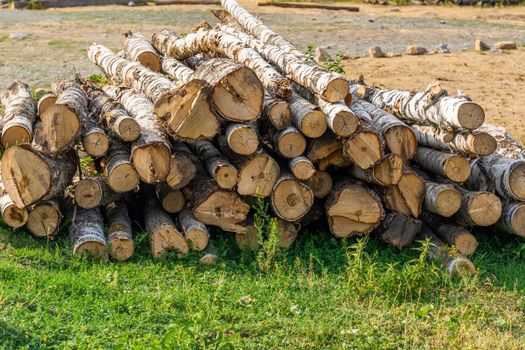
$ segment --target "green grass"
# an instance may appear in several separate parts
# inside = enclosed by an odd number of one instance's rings
[[[419,243],[399,252],[377,240],[336,240],[321,230],[301,232],[299,239],[288,252],[257,254],[237,251],[232,234],[215,235],[220,260],[215,267],[198,265],[199,254],[194,253],[180,260],[171,255],[159,261],[150,256],[146,234],[136,236],[136,253],[130,262],[106,264],[72,256],[69,240],[63,235],[50,242],[31,237],[23,231],[11,232],[3,228],[0,233],[0,308],[0,347],[8,349],[92,349],[96,348],[147,349],[399,349],[521,349],[525,340],[525,278],[525,262],[519,257],[521,240],[480,234],[480,247],[472,258],[480,271],[476,278],[448,277],[439,266],[425,262]],[[265,259],[273,259],[271,264],[265,264]]]

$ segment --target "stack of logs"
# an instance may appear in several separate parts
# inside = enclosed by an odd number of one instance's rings
[[[169,250],[184,254],[190,250],[205,251],[202,262],[214,262],[215,256],[209,245],[208,225],[233,233],[240,248],[256,249],[260,243],[251,208],[256,198],[267,197],[278,223],[281,247],[290,247],[301,227],[324,220],[335,238],[372,234],[400,249],[417,239],[432,241],[429,258],[437,259],[451,272],[476,270],[466,257],[474,252],[478,243],[469,229],[475,226],[491,226],[498,230],[525,237],[525,165],[522,147],[502,128],[484,124],[484,110],[465,95],[450,96],[435,85],[420,93],[376,88],[323,69],[232,0],[222,0],[223,9],[211,11],[220,20],[214,27],[202,21],[186,37],[164,29],[150,39],[138,33],[127,33],[122,54],[95,43],[88,50],[88,57],[112,82],[101,87],[82,77],[53,83],[51,91],[34,103],[29,86],[16,81],[0,95],[3,110],[1,141],[5,149],[1,164],[3,194],[1,212],[6,224],[15,228],[25,226],[34,236],[51,238],[58,233],[63,215],[71,222],[69,230],[74,252],[121,260],[129,259],[133,253],[132,225],[128,208],[148,233],[152,254],[157,257]]]

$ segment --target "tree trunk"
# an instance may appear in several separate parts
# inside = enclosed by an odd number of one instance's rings
[[[333,184],[332,179],[329,173],[325,171],[316,170],[312,176],[306,181],[306,185],[311,189],[315,198],[323,198],[327,196],[330,192]]]
[[[123,194],[115,192],[109,186],[105,178],[98,176],[82,178],[80,181],[76,183],[74,191],[74,198],[77,206],[84,209],[90,209],[108,204],[122,198]]]
[[[93,258],[108,261],[108,254],[106,244],[106,239],[104,233],[103,219],[99,208],[96,208],[87,210],[74,206],[70,211],[69,218],[71,222],[69,229],[69,234],[73,247],[73,255],[87,255]]]
[[[445,242],[450,245],[456,248],[458,252],[466,256],[471,255],[476,250],[478,243],[475,237],[466,229],[460,226],[444,222],[438,217],[428,213],[423,212],[421,216],[423,221],[434,230],[435,234]]]
[[[28,211],[24,208],[18,208],[15,204],[11,199],[4,186],[3,182],[0,179],[0,210],[2,218],[5,224],[10,227],[15,228],[19,228],[25,225],[28,219]]]
[[[149,233],[149,238],[151,250],[154,257],[159,257],[169,251],[175,251],[181,254],[186,254],[188,251],[188,245],[183,235],[177,229],[170,215],[163,211],[155,195],[151,189],[147,188],[144,192],[144,218],[146,231]]]
[[[160,58],[156,51],[146,37],[139,33],[133,33],[130,31],[123,35],[127,38],[124,42],[124,47],[127,54],[129,58],[133,61],[138,62],[142,65],[148,68],[154,72],[159,72],[161,68]]]
[[[421,212],[425,194],[425,181],[411,169],[405,167],[403,170],[403,174],[398,184],[387,187],[384,198],[385,204],[390,210],[412,216],[413,217],[418,218]]]
[[[330,230],[333,235],[338,238],[344,238],[356,235],[368,234],[379,225],[384,216],[384,211],[379,198],[373,191],[363,186],[346,181],[341,181],[335,184],[325,203],[326,214]]]
[[[418,240],[427,240],[430,242],[427,253],[427,260],[439,262],[446,270],[448,274],[452,275],[465,273],[473,276],[476,272],[476,268],[470,260],[448,246],[444,243],[425,225],[423,225],[419,235],[417,237]]]
[[[207,225],[216,226],[227,232],[246,232],[245,224],[250,207],[237,193],[220,188],[215,181],[208,177],[203,172],[199,171],[196,177],[186,188],[184,194],[189,203],[189,207],[192,209],[195,219]]]
[[[413,242],[415,237],[421,229],[422,223],[420,220],[411,217],[400,213],[389,213],[381,223],[378,234],[380,239],[392,245],[398,249],[402,249]]]
[[[167,212],[172,214],[180,212],[184,207],[186,202],[183,193],[179,190],[174,190],[165,182],[160,183],[156,184],[156,194],[160,203],[162,208]]]
[[[488,124],[482,125],[477,131],[486,133],[492,136],[495,140],[497,145],[495,152],[499,154],[508,158],[514,158],[524,160],[525,158],[525,147],[518,141],[513,138],[507,131],[504,127]]]
[[[127,86],[141,92],[154,102],[152,109],[159,118],[166,119],[166,124],[175,137],[188,140],[213,137],[219,132],[219,123],[217,118],[210,110],[208,99],[211,89],[207,83],[201,80],[192,80],[184,84],[175,84],[163,75],[153,72],[137,63],[131,62],[119,57],[103,46],[94,44],[88,50],[88,56],[91,61],[100,67],[102,71],[116,83]],[[131,112],[124,103],[120,101],[129,112]],[[107,90],[103,90],[113,97]]]
[[[467,156],[486,156],[492,154],[496,150],[497,144],[495,139],[488,133],[477,131],[467,132],[459,130],[453,133],[447,132],[432,126],[425,126],[413,125],[412,127],[416,134],[418,143],[423,146],[439,150],[456,153]]]
[[[482,172],[489,178],[492,185],[500,196],[507,198],[521,201],[525,200],[525,161],[518,160],[504,157],[498,154],[494,154],[486,157],[481,157],[476,163]]]
[[[51,92],[49,92],[41,97],[38,101],[37,106],[37,110],[38,116],[41,116],[47,109],[55,104],[57,100],[57,96]]]
[[[264,89],[256,74],[249,68],[239,63],[229,59],[223,58],[213,58],[206,61],[195,70],[194,78],[205,80],[212,86],[211,101],[216,111],[223,117],[228,120],[242,122],[251,121],[256,119],[261,115],[264,97]]]
[[[308,63],[293,54],[288,53],[275,46],[267,44],[233,28],[225,25],[218,25],[219,30],[227,35],[233,36],[245,45],[251,47],[267,61],[276,66],[286,75],[290,77],[295,82],[309,89],[323,99],[329,102],[337,102],[343,100],[348,93],[348,81],[339,73],[328,72],[316,65]]]
[[[194,154],[189,149],[184,143],[173,143],[173,152],[170,166],[170,170],[166,180],[167,184],[174,190],[185,188],[196,175],[197,171],[196,166],[192,160],[192,158],[196,158]]]
[[[495,224],[500,219],[502,212],[502,203],[498,196],[492,193],[483,191],[468,191],[457,185],[456,188],[460,192],[462,197],[461,206],[459,210],[454,217],[457,222],[465,226],[489,226]]]
[[[165,180],[169,172],[170,162],[170,149],[167,137],[157,118],[153,113],[153,105],[145,96],[128,89],[121,89],[114,86],[105,86],[104,91],[111,97],[119,100],[126,109],[139,124],[141,131],[140,137],[132,143],[131,152],[131,159],[134,166],[142,180],[147,183],[157,183]]]
[[[123,141],[129,142],[134,141],[140,136],[140,127],[136,120],[132,118],[120,103],[109,97],[105,94],[103,90],[91,85],[84,85],[84,89],[86,90],[90,100],[89,107],[90,113],[97,118],[101,124],[105,122],[106,128]]]
[[[343,154],[351,160],[353,164],[363,169],[368,169],[378,162],[384,156],[383,151],[383,144],[381,136],[376,132],[370,129],[364,128],[360,128],[352,135],[343,141]]]
[[[40,154],[29,145],[23,144],[17,146],[13,146],[5,150],[2,159],[2,179],[7,192],[17,207],[23,208],[37,202],[37,201],[54,198],[61,195],[64,189],[70,184],[78,166],[78,158],[75,152],[72,150],[53,158]]]
[[[39,149],[42,153],[54,155],[65,151],[72,147],[77,141],[80,136],[84,125],[88,122],[87,97],[79,85],[73,82],[64,80],[52,84],[53,93],[58,97],[55,104],[47,108],[40,116],[41,121],[35,129],[35,143],[39,145]]]
[[[414,160],[420,167],[433,174],[439,175],[459,183],[466,181],[470,175],[470,164],[466,159],[460,156],[423,147],[418,147],[415,155]]]
[[[306,136],[310,138],[317,138],[323,135],[327,128],[326,115],[321,111],[319,107],[312,104],[303,98],[294,93],[288,101],[292,111],[292,120],[297,129],[301,131]]]
[[[462,197],[460,192],[453,187],[455,186],[448,184],[444,184],[427,181],[425,181],[425,196],[423,208],[427,211],[445,217],[450,217],[456,213],[461,207]]]
[[[314,198],[311,189],[306,185],[294,178],[290,173],[283,172],[275,184],[270,198],[272,208],[277,217],[286,221],[294,222],[302,218],[313,205]]]
[[[175,59],[168,57],[164,57],[161,62],[162,66],[162,71],[172,79],[177,82],[186,83],[193,79],[194,74],[194,70],[190,68],[183,63]]]
[[[278,130],[281,130],[292,125],[292,111],[290,105],[286,101],[273,97],[265,92],[263,108],[263,117],[270,122],[272,126]]]
[[[110,252],[111,257],[119,261],[125,261],[131,258],[134,252],[134,247],[131,222],[125,201],[117,201],[107,204],[105,207],[105,214],[108,232],[107,240],[109,244]]]
[[[110,188],[117,193],[126,193],[138,187],[140,180],[139,174],[132,165],[130,160],[131,156],[129,145],[120,141],[112,138],[105,161],[105,167],[107,182]]]
[[[224,134],[219,136],[219,139],[224,139],[232,151],[240,155],[250,155],[256,152],[259,147],[259,141],[256,130],[252,125],[248,124],[234,123],[230,123],[226,128]]]
[[[217,150],[211,142],[205,141],[196,141],[190,145],[194,152],[205,165],[208,172],[215,180],[219,187],[230,190],[230,189],[234,188],[237,183],[238,177],[238,170]]]
[[[519,235],[517,236],[525,237],[525,202],[518,202],[504,201],[502,209],[502,214],[499,220],[495,225],[495,229],[501,230],[510,234]]]
[[[170,56],[180,60],[185,59],[197,54],[205,52],[212,54],[218,53],[245,65],[254,71],[262,83],[264,87],[271,95],[285,98],[291,94],[291,88],[288,80],[280,74],[262,57],[253,49],[246,46],[236,37],[230,34],[215,30],[204,30],[196,33],[191,33],[184,37],[180,38],[170,31],[162,31],[154,34],[152,40],[154,47],[165,56]]]
[[[442,90],[437,86],[430,85],[424,92],[415,93],[407,91],[381,89],[370,86],[364,86],[352,87],[359,98],[369,101],[378,107],[389,111],[393,114],[401,119],[409,120],[418,123],[430,123],[444,129],[463,129],[472,130],[480,127],[483,123],[485,118],[484,111],[478,104],[471,102],[470,98],[464,95],[460,95],[453,97],[448,95],[446,91]]]
[[[0,92],[0,102],[4,107],[4,115],[1,120],[1,141],[4,148],[14,145],[24,143],[30,143],[33,138],[33,125],[36,120],[37,105],[32,96],[31,90],[29,86],[17,80],[16,80],[8,87]]]
[[[307,158],[302,156],[291,159],[288,163],[288,165],[292,174],[299,180],[305,181],[312,177],[316,171],[316,170],[312,162]]]
[[[297,157],[303,154],[306,148],[306,140],[304,136],[294,127],[287,127],[283,129],[272,134],[271,136],[273,139],[273,143],[277,152],[283,157],[289,159]]]
[[[403,159],[398,155],[393,153],[386,156],[375,164],[373,167],[366,169],[362,169],[357,166],[353,166],[349,167],[349,173],[356,178],[369,183],[385,186],[397,185],[401,179],[403,172]]]
[[[377,130],[380,131],[383,137],[386,145],[391,152],[400,156],[405,162],[413,158],[416,151],[417,141],[413,130],[408,126],[397,118],[372,104],[365,101],[355,101],[353,105],[354,111],[358,110],[361,108],[367,112],[370,117],[373,124],[377,126]]]
[[[190,209],[183,209],[178,215],[178,221],[181,227],[185,237],[191,249],[196,251],[200,251],[204,250],[208,246],[209,238],[209,234],[207,229],[205,225],[201,222],[195,219]]]
[[[62,219],[62,215],[58,199],[40,201],[39,203],[29,208],[29,214],[27,218],[27,222],[26,227],[31,234],[37,237],[43,237],[51,239],[57,234],[60,228],[60,224]]]

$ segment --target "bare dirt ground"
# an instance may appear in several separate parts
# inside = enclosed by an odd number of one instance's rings
[[[525,45],[525,7],[485,8],[418,6],[402,7],[361,5],[359,14],[341,11],[284,9],[270,7],[258,8],[253,0],[240,2],[260,17],[271,27],[302,48],[310,43],[326,49],[333,54],[341,52],[355,58],[345,61],[347,75],[352,79],[364,74],[368,83],[389,87],[423,90],[431,81],[439,80],[443,87],[454,93],[458,88],[486,107],[488,121],[504,125],[518,137],[525,138],[525,47],[505,54],[477,53],[471,50],[475,39],[479,37],[491,45],[501,40],[513,40]],[[189,31],[192,25],[204,19],[214,23],[214,18],[207,12],[212,6],[150,6],[133,8],[108,6],[67,9],[51,9],[43,11],[9,10],[0,11],[0,86],[4,86],[16,78],[37,86],[44,86],[58,76],[70,75],[75,72],[86,73],[98,72],[85,56],[86,48],[94,41],[116,50],[122,47],[122,33],[129,30],[142,32],[149,35],[158,30],[168,28],[180,33]],[[383,59],[366,58],[368,47],[379,45],[386,51],[402,51],[409,44],[419,44],[431,49],[442,43],[448,43],[453,53],[415,57],[407,56]],[[9,39],[10,33],[26,33],[28,37],[21,40]]]

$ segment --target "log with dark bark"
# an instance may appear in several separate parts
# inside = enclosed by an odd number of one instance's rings
[[[69,212],[68,218],[71,222],[69,229],[69,234],[73,248],[73,255],[87,255],[93,258],[108,261],[108,254],[104,232],[104,225],[102,216],[99,208],[95,208],[87,210],[74,206]]]
[[[505,157],[498,154],[493,154],[493,155],[479,158],[476,163],[476,164],[484,175],[490,180],[491,185],[501,197],[522,201],[525,200],[525,161]],[[480,180],[473,179],[474,182]]]
[[[275,184],[270,197],[272,208],[277,217],[283,220],[293,222],[297,221],[306,214],[313,204],[314,198],[312,191],[307,185],[297,180],[294,176],[287,172],[283,172]]]
[[[29,208],[29,214],[27,218],[27,222],[26,227],[30,233],[37,237],[44,237],[51,239],[58,233],[62,217],[59,201],[58,199],[48,200],[42,201]]]
[[[431,148],[460,154],[467,156],[486,156],[494,153],[497,147],[497,142],[489,133],[483,132],[477,130],[470,132],[459,130],[452,133],[432,126],[425,126],[413,125],[412,127],[416,134],[417,140],[420,145]]]
[[[50,199],[61,196],[65,188],[70,184],[77,169],[78,163],[78,158],[76,152],[72,150],[52,158],[41,154],[28,144],[24,144],[16,146],[12,146],[5,151],[2,158],[1,168],[2,179],[7,192],[17,207],[23,208],[41,200]]]
[[[197,251],[201,251],[205,249],[208,245],[209,239],[209,233],[205,225],[201,222],[195,219],[190,209],[183,209],[178,215],[178,220],[190,249]]]
[[[411,169],[406,167],[403,170],[403,174],[398,184],[397,185],[389,186],[386,189],[384,197],[385,204],[390,210],[412,216],[413,217],[418,218],[421,212],[425,194],[425,181]]]
[[[446,270],[448,274],[452,275],[459,274],[463,274],[474,275],[476,272],[476,268],[470,260],[455,250],[450,248],[435,235],[427,225],[423,225],[420,232],[416,238],[423,241],[428,240],[429,244],[427,252],[427,260],[439,262]]]
[[[210,141],[196,141],[190,144],[194,152],[205,165],[208,172],[214,179],[219,186],[220,187],[226,189],[233,189],[237,183],[238,177],[238,171],[219,151]]]
[[[120,141],[112,138],[105,161],[105,173],[108,185],[114,191],[118,193],[123,193],[131,191],[139,186],[140,179],[139,175],[131,163],[131,156],[129,144]]]
[[[502,208],[502,214],[499,220],[494,227],[505,232],[523,237],[525,237],[525,202],[520,202],[504,201]]]
[[[158,119],[153,113],[153,105],[145,96],[132,90],[120,88],[108,85],[104,87],[104,91],[111,97],[118,100],[138,123],[141,130],[141,135],[136,141],[132,142],[131,151],[131,160],[134,166],[142,180],[147,183],[154,183],[164,181],[168,175],[170,166],[170,148],[166,133],[160,124]]]
[[[442,176],[456,182],[460,183],[466,181],[470,175],[471,170],[469,162],[464,158],[458,155],[444,152],[423,147],[418,147],[413,161],[418,164],[422,168],[430,173]]]
[[[161,69],[161,65],[160,58],[156,51],[151,44],[147,38],[143,35],[139,33],[133,33],[130,31],[124,34],[125,38],[124,45],[125,50],[129,58],[133,61],[137,62],[155,72],[159,72]]]
[[[420,220],[414,218],[400,213],[389,213],[381,223],[377,233],[380,239],[392,245],[398,249],[402,249],[406,246],[413,242],[415,237],[421,229],[422,224]]]
[[[466,229],[460,226],[451,223],[445,222],[439,217],[429,213],[423,212],[421,216],[422,220],[431,228],[438,237],[451,246],[455,247],[458,252],[466,256],[471,255],[476,250],[478,243],[475,237]]]
[[[389,111],[396,116],[400,118],[418,123],[430,123],[438,127],[446,129],[463,129],[472,130],[478,128],[483,124],[485,117],[483,108],[471,101],[469,97],[465,95],[451,96],[437,85],[432,84],[423,92],[415,93],[408,91],[392,90],[363,85],[351,88],[359,98],[369,101],[378,107]]]
[[[325,206],[326,210],[326,215],[331,233],[338,238],[343,238],[356,235],[368,234],[379,225],[384,216],[384,210],[380,200],[376,193],[364,186],[352,183],[349,181],[340,181],[334,185],[332,190],[326,200]]]
[[[111,257],[119,261],[125,261],[131,258],[134,252],[134,247],[131,222],[128,212],[127,206],[124,201],[118,201],[107,204],[105,207],[105,214],[108,233],[107,241],[108,243]]]
[[[11,85],[0,92],[0,103],[4,108],[4,114],[0,122],[1,134],[1,141],[4,148],[18,144],[31,142],[33,138],[33,125],[36,120],[37,105],[32,96],[32,92],[28,85],[16,80]]]
[[[172,214],[180,212],[184,207],[186,202],[183,194],[181,190],[177,190],[173,189],[165,182],[160,183],[156,184],[155,191],[162,208],[167,212]]]
[[[228,120],[242,122],[251,121],[257,119],[261,114],[263,106],[264,96],[264,89],[256,74],[248,67],[230,59],[222,58],[213,58],[206,61],[195,70],[194,78],[201,79],[207,81],[213,89],[210,97],[214,108],[222,117]]]
[[[456,213],[460,209],[462,201],[461,193],[450,184],[445,184],[428,181],[425,181],[425,197],[423,206],[426,211],[445,217],[450,217]]]
[[[159,257],[169,251],[174,251],[180,254],[186,254],[189,248],[184,237],[176,227],[170,215],[168,214],[162,209],[158,200],[151,188],[146,188],[143,193],[144,207],[144,216],[145,228],[149,235],[149,240],[152,253],[154,257]]]
[[[186,145],[182,143],[173,143],[173,152],[171,160],[169,173],[166,179],[167,184],[173,189],[181,189],[188,185],[193,178],[195,177],[197,170],[196,166],[192,160],[192,158],[196,158]]]

